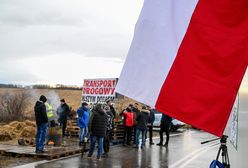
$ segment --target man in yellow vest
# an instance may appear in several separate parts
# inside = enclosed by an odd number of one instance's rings
[[[45,103],[46,109],[46,111],[48,119],[49,127],[55,127],[56,125],[56,121],[55,123],[56,117],[56,115],[53,109],[52,105],[47,102]]]

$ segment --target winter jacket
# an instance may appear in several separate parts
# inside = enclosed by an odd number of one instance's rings
[[[151,109],[150,112],[149,119],[148,123],[153,124],[155,120],[155,111],[154,113],[155,109]]]
[[[60,106],[57,111],[57,112],[59,116],[59,122],[62,123],[66,121],[67,119],[68,114],[70,113],[70,109],[68,105],[66,103],[62,105],[60,105]]]
[[[110,111],[114,117],[115,119],[116,115],[116,112],[113,106],[112,105],[108,106],[110,107]]]
[[[136,118],[137,124],[136,123],[137,128],[141,130],[145,130],[147,129],[147,125],[149,117],[149,111],[147,110],[142,110],[138,115]]]
[[[37,101],[34,108],[35,114],[36,124],[39,125],[43,124],[48,123],[48,119],[46,111],[46,107],[44,103],[40,101]]]
[[[85,107],[81,107],[77,110],[78,118],[78,125],[80,128],[84,128],[88,127],[89,119],[89,109]]]
[[[171,124],[172,118],[169,116],[165,114],[162,114],[161,121],[161,126],[170,126]]]
[[[89,129],[92,135],[94,136],[101,137],[105,137],[107,129],[107,116],[103,110],[101,108],[101,104],[97,104],[95,108],[92,110],[92,114],[90,120]]]
[[[130,127],[132,127],[134,124],[134,114],[135,113],[131,112],[124,111],[122,114],[123,117],[124,115],[125,119],[124,125]]]
[[[135,120],[134,121],[134,125],[137,125],[137,123],[136,119],[140,113],[140,110],[137,108],[133,107],[132,110],[133,111]]]
[[[106,112],[107,118],[107,131],[111,131],[113,128],[113,124],[114,114],[113,116],[112,112],[108,111]]]

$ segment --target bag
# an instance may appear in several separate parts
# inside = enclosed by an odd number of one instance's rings
[[[223,164],[217,160],[213,160],[212,163],[211,163],[209,168],[218,168],[216,167],[221,168],[225,168]]]

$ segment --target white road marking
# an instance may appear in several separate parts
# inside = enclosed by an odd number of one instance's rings
[[[196,150],[187,155],[178,161],[169,166],[169,168],[183,168],[187,165],[192,161],[196,159],[199,156],[209,150],[218,146],[219,144],[220,143],[215,143],[213,144],[209,144],[209,145]]]

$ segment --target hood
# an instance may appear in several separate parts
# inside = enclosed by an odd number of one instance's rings
[[[35,105],[35,107],[39,107],[43,105],[43,102],[39,101],[37,101]]]

